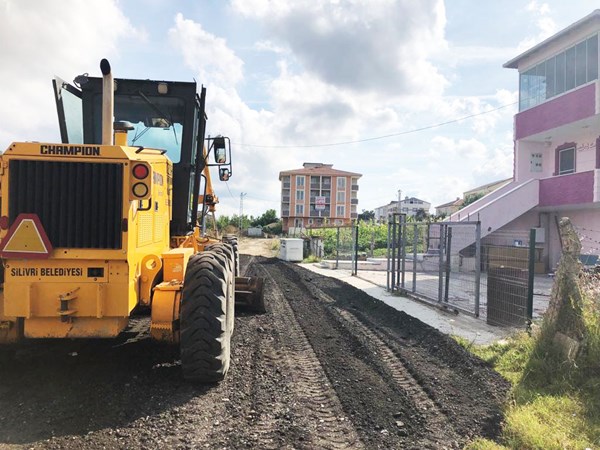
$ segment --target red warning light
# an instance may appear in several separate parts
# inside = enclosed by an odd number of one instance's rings
[[[149,173],[149,170],[147,166],[143,164],[138,164],[133,167],[133,168],[132,172],[134,177],[138,179],[143,179],[147,177]]]

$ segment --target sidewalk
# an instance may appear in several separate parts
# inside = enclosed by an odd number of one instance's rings
[[[461,314],[456,315],[408,298],[390,294],[384,287],[360,277],[352,276],[350,270],[339,269],[335,270],[322,268],[317,264],[299,264],[299,265],[318,274],[339,279],[365,292],[375,298],[398,310],[406,313],[414,317],[446,334],[456,335],[476,344],[488,344],[506,337],[516,330],[510,328],[496,327],[487,324],[484,320]]]

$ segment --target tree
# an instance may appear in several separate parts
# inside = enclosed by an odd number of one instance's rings
[[[359,222],[366,222],[371,221],[375,219],[375,212],[372,210],[367,210],[363,209],[361,213],[357,217]]]
[[[275,209],[269,209],[264,213],[255,219],[251,222],[251,226],[260,226],[264,227],[265,226],[273,223],[277,223],[279,220]]]
[[[415,216],[415,221],[420,222],[426,221],[428,219],[429,215],[423,208],[421,208],[417,210]]]
[[[460,207],[460,209],[461,209],[478,200],[484,196],[485,194],[482,192],[474,194],[470,195],[469,195],[464,199],[463,203]]]

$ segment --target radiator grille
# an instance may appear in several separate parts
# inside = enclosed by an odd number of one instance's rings
[[[11,160],[9,167],[9,218],[11,225],[20,213],[33,213],[38,215],[53,247],[113,249],[119,249],[122,245],[122,216],[123,164],[105,163]]]

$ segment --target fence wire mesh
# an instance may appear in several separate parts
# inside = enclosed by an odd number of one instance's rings
[[[534,264],[541,256],[535,246],[529,247],[531,231],[517,231],[497,232],[481,240],[480,222],[409,223],[400,215],[391,217],[389,225],[388,274],[388,290],[412,295],[445,307],[484,317],[490,324],[506,326],[522,326],[528,324],[532,316],[533,276]]]

